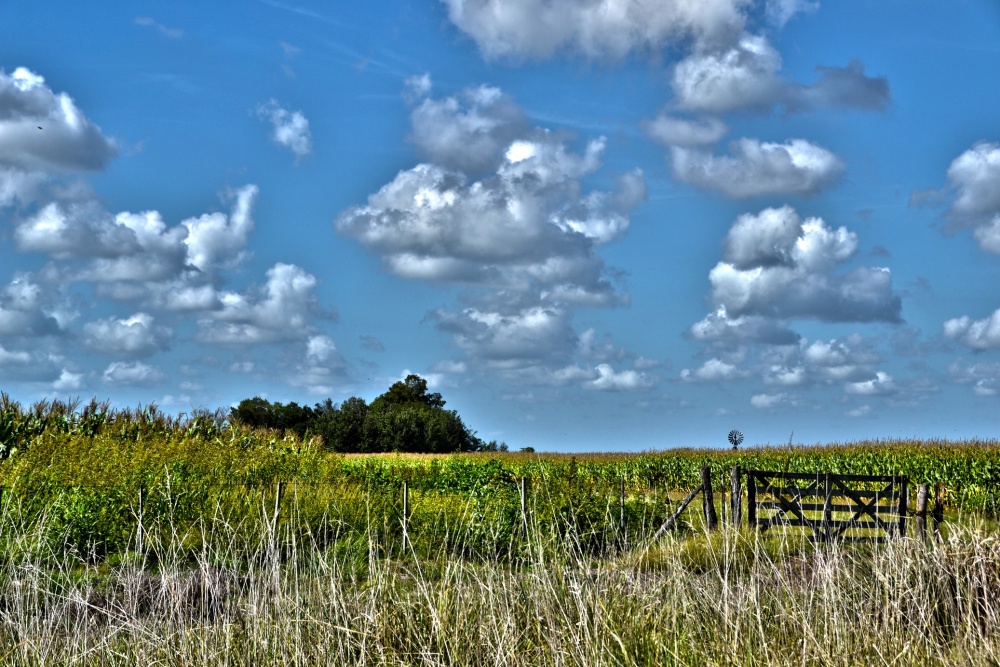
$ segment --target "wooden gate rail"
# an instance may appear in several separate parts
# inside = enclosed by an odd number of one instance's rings
[[[805,527],[811,531],[813,537],[822,541],[835,540],[882,539],[879,535],[858,537],[845,535],[848,530],[865,530],[882,532],[886,537],[905,536],[908,498],[908,479],[904,476],[843,475],[832,473],[799,473],[747,470],[747,523],[763,532],[776,525]],[[879,485],[874,489],[853,488],[855,484]],[[851,513],[848,519],[834,518],[834,513]],[[770,496],[771,500],[761,500],[760,496]],[[769,512],[769,516],[761,516],[760,511]]]

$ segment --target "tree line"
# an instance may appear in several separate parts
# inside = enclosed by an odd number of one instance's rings
[[[411,373],[406,378],[391,385],[387,391],[369,403],[358,397],[352,397],[336,405],[330,398],[312,407],[291,403],[270,402],[258,396],[244,400],[231,410],[230,419],[251,427],[275,429],[305,438],[319,436],[326,450],[349,453],[405,452],[438,453],[488,451],[507,451],[507,444],[494,441],[485,442],[466,426],[456,411],[443,409],[446,403],[439,392],[429,392],[426,380]]]

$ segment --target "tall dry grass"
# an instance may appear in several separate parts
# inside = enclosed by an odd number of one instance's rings
[[[138,530],[121,557],[96,562],[53,543],[45,514],[19,514],[16,506],[6,505],[0,524],[0,665],[19,665],[441,665],[996,665],[1000,659],[1000,538],[975,525],[955,526],[942,541],[896,540],[884,544],[814,546],[792,533],[764,537],[730,528],[711,534],[697,532],[668,536],[662,542],[600,556],[589,555],[569,532],[534,526],[510,549],[519,556],[498,562],[464,558],[454,550],[454,535],[440,550],[405,551],[384,543],[385,532],[374,517],[369,531],[339,530],[334,516],[329,523],[332,532],[321,539],[298,524],[294,498],[289,513],[276,527],[266,502],[254,513],[227,514],[221,505],[191,526],[171,530],[171,519],[144,534],[140,554]]]

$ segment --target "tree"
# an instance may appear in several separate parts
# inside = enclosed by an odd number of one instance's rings
[[[352,397],[337,406],[331,399],[315,404],[315,408],[303,407],[294,402],[288,404],[272,403],[260,397],[245,400],[231,410],[231,418],[251,427],[276,429],[303,437],[309,434],[322,436],[324,449],[340,452],[440,452],[477,451],[484,445],[463,422],[456,411],[444,409],[445,402],[440,393],[428,391],[427,380],[411,373],[404,380],[396,382],[384,393],[368,404],[362,398]]]
[[[409,374],[406,378],[391,385],[388,391],[377,398],[373,402],[373,408],[376,402],[381,402],[387,405],[398,406],[410,404],[421,404],[431,408],[443,408],[446,402],[442,398],[441,393],[428,393],[426,380],[415,374]]]
[[[315,413],[311,408],[299,406],[296,402],[291,402],[285,405],[279,402],[272,403],[258,396],[251,399],[246,399],[240,402],[236,408],[232,408],[230,412],[231,419],[253,428],[269,428],[279,430],[284,434],[289,431],[303,439],[309,429],[310,424],[315,418]]]

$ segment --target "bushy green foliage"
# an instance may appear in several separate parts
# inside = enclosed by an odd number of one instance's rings
[[[284,406],[281,402],[272,403],[259,397],[244,400],[231,410],[231,419],[251,428],[271,428],[283,433],[293,433],[300,438],[319,436],[326,450],[346,453],[369,452],[447,453],[478,450],[482,444],[455,411],[444,410],[445,402],[439,393],[429,393],[426,380],[411,373],[403,380],[395,383],[369,405],[361,398],[351,397],[338,406],[328,399],[312,408],[299,406],[295,401]]]

